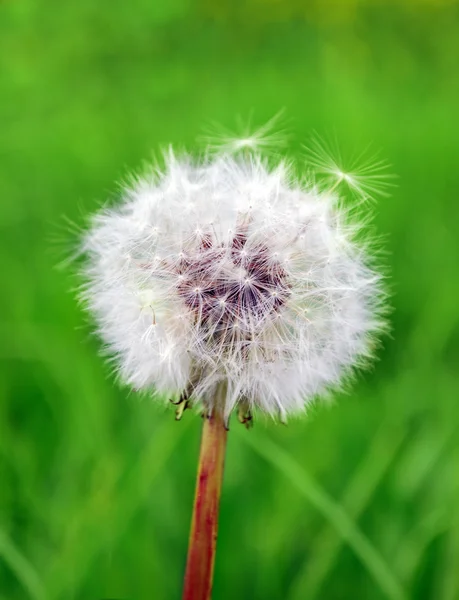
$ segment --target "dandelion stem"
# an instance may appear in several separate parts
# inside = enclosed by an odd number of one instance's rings
[[[221,410],[225,389],[221,386],[218,391],[213,413],[204,419],[193,512],[184,584],[183,600],[207,600],[211,599],[213,573],[216,548],[219,506],[223,473],[227,434],[223,415]]]

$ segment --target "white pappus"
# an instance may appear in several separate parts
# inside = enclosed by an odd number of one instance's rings
[[[246,411],[256,408],[283,421],[289,414],[301,412],[311,401],[339,385],[372,354],[375,336],[383,325],[381,277],[374,269],[366,244],[357,241],[358,224],[341,202],[335,189],[324,189],[296,178],[283,160],[273,165],[257,152],[234,157],[230,151],[194,159],[187,155],[166,154],[164,169],[154,168],[125,187],[119,204],[96,213],[83,240],[85,286],[82,294],[88,310],[94,315],[102,338],[115,361],[122,380],[137,389],[151,390],[161,397],[172,396],[203,405],[207,411],[213,411],[216,388],[224,382],[227,396],[221,409],[227,419],[236,406]]]

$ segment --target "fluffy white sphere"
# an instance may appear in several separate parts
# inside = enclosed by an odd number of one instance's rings
[[[97,322],[101,336],[116,361],[123,380],[137,389],[151,389],[161,396],[182,394],[212,410],[216,387],[224,381],[226,389],[224,412],[226,418],[238,403],[284,419],[289,414],[303,410],[311,400],[338,385],[370,352],[373,335],[380,327],[380,278],[370,267],[364,249],[355,241],[356,228],[334,194],[296,181],[282,162],[272,169],[259,155],[237,158],[227,155],[195,161],[186,155],[178,158],[170,151],[163,171],[153,170],[125,189],[121,203],[96,214],[84,239],[84,251],[87,256],[85,299]]]

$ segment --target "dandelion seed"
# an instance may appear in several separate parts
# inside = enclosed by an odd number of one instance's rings
[[[235,132],[219,125],[214,124],[209,127],[205,135],[201,136],[201,140],[206,145],[207,149],[210,153],[223,154],[237,154],[243,152],[261,152],[268,153],[273,152],[277,153],[281,148],[285,147],[288,137],[286,130],[280,126],[284,118],[284,112],[282,109],[268,121],[261,126],[257,128],[251,126],[250,121],[246,122],[239,118]]]
[[[368,149],[351,158],[347,170],[344,166],[345,162],[336,143],[328,143],[314,135],[306,147],[307,155],[307,165],[313,172],[316,178],[323,179],[322,191],[332,192],[342,184],[346,186],[356,197],[362,200],[371,200],[379,196],[388,195],[389,190],[394,184],[393,177],[388,170],[388,164],[379,158],[377,153],[371,153]]]

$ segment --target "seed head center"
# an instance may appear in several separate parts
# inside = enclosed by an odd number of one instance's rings
[[[175,268],[177,279],[177,290],[185,305],[195,316],[195,321],[205,328],[218,332],[227,332],[237,324],[248,324],[252,327],[258,323],[264,322],[267,317],[276,317],[290,294],[287,274],[279,260],[264,243],[248,244],[246,232],[236,232],[228,245],[222,246],[213,241],[210,235],[206,235],[206,242],[202,244],[190,254],[183,254]]]

